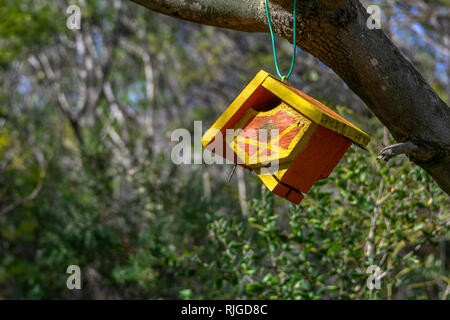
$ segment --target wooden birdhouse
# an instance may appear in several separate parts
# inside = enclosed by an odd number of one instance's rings
[[[226,159],[256,172],[264,184],[274,193],[296,204],[300,203],[303,198],[303,193],[307,193],[316,181],[328,177],[353,142],[365,148],[371,137],[316,100],[264,71],[260,71],[243,91],[203,136],[202,143],[204,147]]]

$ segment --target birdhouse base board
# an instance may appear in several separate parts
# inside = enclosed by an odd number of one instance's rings
[[[281,197],[286,199],[295,204],[299,204],[304,198],[303,194],[299,191],[294,189],[278,180],[275,175],[265,174],[260,174],[259,177],[269,190]]]

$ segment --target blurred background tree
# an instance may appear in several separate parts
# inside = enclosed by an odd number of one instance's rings
[[[193,121],[201,119],[206,130],[260,68],[275,72],[270,42],[267,34],[248,34],[189,23],[152,13],[127,1],[75,1],[82,11],[81,30],[66,29],[68,2],[39,0],[31,2],[0,0],[2,17],[0,32],[0,60],[2,85],[0,89],[0,298],[54,298],[85,299],[168,298],[363,299],[448,299],[450,280],[450,202],[448,197],[423,170],[413,165],[404,157],[395,158],[385,165],[374,160],[380,147],[394,143],[387,131],[364,105],[333,72],[317,60],[299,49],[295,71],[290,81],[296,87],[317,98],[363,128],[373,137],[368,153],[353,147],[329,179],[317,183],[300,206],[294,206],[264,190],[255,175],[239,170],[230,184],[226,182],[231,166],[184,165],[176,166],[170,160],[172,130],[183,127],[193,132]],[[448,103],[449,38],[448,27],[448,1],[372,1],[382,7],[384,29],[424,76],[441,98]],[[82,269],[82,290],[67,290],[65,269],[74,263]],[[366,285],[369,265],[378,265],[382,271],[381,290],[370,290]],[[284,70],[290,62],[291,45],[280,40],[279,56]]]

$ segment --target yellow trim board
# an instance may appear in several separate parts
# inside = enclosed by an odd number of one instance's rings
[[[346,123],[326,113],[313,104],[302,97],[287,87],[280,81],[271,76],[266,78],[262,85],[265,88],[293,107],[298,111],[303,114],[311,120],[316,123],[348,138],[354,142],[364,147],[366,147],[370,140],[369,136],[351,123]]]
[[[276,186],[278,185],[278,181],[270,174],[260,174],[258,176],[270,191],[273,191]]]

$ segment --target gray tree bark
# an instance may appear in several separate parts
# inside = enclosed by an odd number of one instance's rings
[[[297,3],[297,38],[296,45],[319,59],[335,71],[364,102],[389,130],[398,142],[412,142],[418,149],[407,154],[412,161],[426,170],[446,193],[450,195],[450,109],[431,88],[421,75],[390,40],[382,30],[367,28],[368,13],[358,0],[304,0]],[[264,0],[131,0],[149,9],[164,14],[198,23],[248,32],[269,32],[265,15]],[[292,43],[293,0],[271,0],[269,4],[274,31]]]

